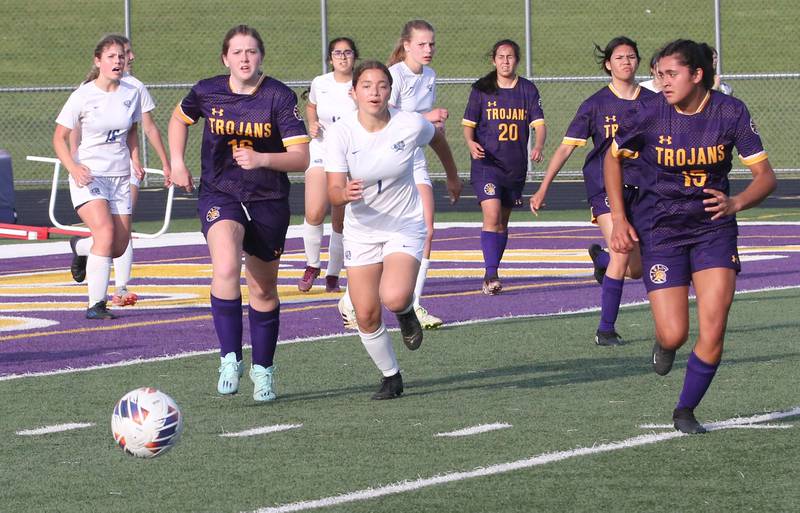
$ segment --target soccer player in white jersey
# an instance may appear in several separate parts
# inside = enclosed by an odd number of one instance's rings
[[[391,55],[388,64],[393,80],[389,105],[403,111],[423,113],[426,119],[443,130],[448,114],[447,110],[433,107],[435,100],[435,72],[429,66],[435,52],[435,32],[431,24],[423,20],[412,20],[405,24],[398,42]],[[426,237],[420,269],[417,276],[414,293],[414,306],[416,314],[424,328],[433,329],[442,325],[442,319],[430,314],[420,303],[420,299],[429,267],[434,225],[434,214],[435,208],[433,190],[423,149],[419,148],[415,156],[414,167],[414,179],[422,201],[426,228]],[[456,166],[450,150],[445,138],[445,146],[440,158],[447,174],[447,186],[452,202],[456,201],[460,195],[462,185],[458,177]],[[353,310],[346,293],[339,304],[339,309],[346,327],[352,327]]]
[[[316,77],[311,83],[306,110],[309,134],[312,138],[309,148],[310,154],[310,164],[305,173],[305,218],[303,228],[303,237],[307,268],[298,283],[298,288],[302,293],[311,290],[314,281],[320,274],[321,262],[320,253],[323,234],[323,224],[328,208],[327,183],[323,165],[325,134],[332,124],[356,108],[351,95],[353,68],[358,56],[358,51],[353,39],[339,36],[328,44],[328,55],[333,71]],[[334,205],[331,209],[332,231],[329,242],[329,258],[326,273],[326,292],[339,292],[339,274],[342,268],[343,256],[342,236],[344,207]]]
[[[414,156],[417,149],[429,143],[438,156],[448,151],[443,134],[420,114],[389,109],[392,76],[386,66],[376,61],[366,61],[355,68],[352,92],[359,110],[336,122],[327,134],[325,160],[330,202],[335,205],[346,205],[344,224],[344,259],[348,274],[348,289],[354,305],[360,338],[369,355],[383,375],[381,387],[372,399],[394,399],[403,393],[403,382],[391,339],[382,320],[381,304],[396,314],[405,345],[412,350],[419,348],[423,337],[422,328],[413,308],[414,285],[425,243],[426,229],[421,200],[413,178]]]
[[[131,221],[130,176],[132,167],[139,180],[145,175],[139,160],[137,127],[141,119],[141,106],[138,88],[121,81],[126,60],[123,41],[117,36],[105,36],[97,45],[94,52],[94,67],[85,83],[73,92],[59,114],[52,144],[57,156],[68,171],[71,197],[75,209],[81,219],[90,229],[92,237],[86,261],[86,276],[88,283],[89,307],[86,313],[86,319],[113,319],[114,315],[106,309],[107,290],[112,258],[120,256],[130,241]],[[75,159],[68,146],[71,130],[81,127],[82,136]]]
[[[117,35],[125,44],[124,48],[126,59],[126,63],[121,81],[130,84],[139,90],[142,119],[142,127],[144,134],[155,150],[161,161],[165,177],[165,186],[169,186],[170,164],[159,128],[156,124],[151,113],[156,107],[154,100],[143,83],[132,75],[132,63],[135,57],[130,40],[122,35]],[[138,300],[138,295],[128,290],[127,285],[130,279],[133,260],[132,245],[130,241],[124,253],[113,260],[114,271],[115,291],[112,297],[112,304],[121,307],[134,305]],[[75,237],[71,242],[72,247],[77,251],[74,256],[75,264],[72,268],[74,280],[81,283],[85,277],[85,264],[92,242],[91,237],[82,242],[81,237]],[[131,166],[130,184],[131,188],[131,214],[135,208],[138,198],[138,191],[140,182]],[[70,150],[74,155],[80,142],[80,126],[70,133]]]

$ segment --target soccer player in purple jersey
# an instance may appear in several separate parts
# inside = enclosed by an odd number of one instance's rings
[[[245,273],[249,294],[249,320],[253,364],[249,374],[254,384],[253,398],[257,401],[275,400],[273,360],[278,336],[280,306],[277,289],[277,275],[289,222],[289,172],[303,172],[309,164],[308,138],[303,121],[298,112],[296,95],[281,82],[262,74],[261,65],[264,55],[264,44],[257,30],[240,24],[227,32],[222,45],[222,62],[231,72],[199,81],[175,109],[168,131],[172,165],[171,181],[177,186],[192,190],[192,177],[184,162],[188,127],[205,117],[201,154],[201,174],[198,211],[212,260],[211,311],[221,350],[221,362],[217,389],[220,394],[236,394],[243,373],[242,352],[242,305],[240,279],[243,250],[245,254]]]
[[[597,59],[603,71],[610,75],[612,81],[581,104],[560,145],[551,159],[541,184],[530,200],[530,208],[534,214],[545,205],[545,197],[551,183],[576,148],[585,145],[588,139],[592,138],[593,148],[588,154],[583,167],[583,173],[592,222],[598,225],[608,247],[613,227],[603,180],[603,158],[611,144],[612,138],[622,118],[636,100],[645,99],[656,94],[637,85],[634,77],[640,61],[637,43],[622,35],[611,40],[604,49],[595,46]],[[588,249],[595,266],[595,278],[602,284],[600,321],[594,339],[595,343],[602,346],[615,346],[624,343],[615,327],[622,295],[625,275],[635,278],[641,277],[641,263],[638,248],[629,253],[605,252],[596,243]],[[625,182],[625,197],[628,208],[635,202],[637,194],[636,182],[637,174],[630,168],[638,164],[635,159],[626,163]]]
[[[706,392],[720,363],[728,314],[733,299],[737,274],[740,270],[735,213],[757,205],[775,189],[776,180],[756,127],[744,103],[737,99],[712,90],[714,74],[711,51],[707,45],[685,40],[676,40],[666,45],[659,53],[658,70],[664,93],[641,103],[636,113],[622,120],[605,160],[605,183],[611,206],[613,225],[611,248],[618,252],[631,252],[638,241],[641,247],[644,278],[654,320],[656,341],[652,354],[654,371],[663,376],[670,371],[677,350],[687,341],[689,324],[688,298],[690,282],[694,285],[697,299],[698,337],[688,360],[683,388],[673,414],[674,428],[685,433],[705,433],[705,428],[695,419],[694,410]],[[635,228],[629,223],[623,198],[622,160],[637,155],[644,162],[640,168],[640,196],[633,219]],[[728,178],[734,147],[742,161],[751,171],[753,179],[741,193],[731,197]]]
[[[491,51],[492,63],[495,69],[474,83],[462,121],[463,134],[471,154],[471,182],[481,208],[483,219],[481,242],[485,265],[485,273],[482,290],[485,294],[496,295],[503,289],[498,270],[508,239],[508,224],[512,208],[522,205],[522,193],[528,169],[528,160],[541,163],[546,130],[539,92],[533,83],[517,75],[516,71],[519,60],[519,46],[514,41],[506,39],[496,42]],[[527,147],[531,127],[535,129],[535,143],[529,154]]]

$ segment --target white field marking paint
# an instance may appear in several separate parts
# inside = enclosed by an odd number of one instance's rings
[[[238,432],[225,433],[221,433],[219,437],[246,437],[295,429],[302,427],[304,425],[302,424],[281,424],[250,429]]]
[[[372,499],[416,490],[436,485],[510,472],[539,466],[580,456],[586,456],[646,445],[685,436],[691,436],[675,431],[665,433],[641,435],[624,440],[569,450],[545,453],[529,458],[506,463],[492,465],[470,471],[461,471],[410,481],[406,480],[391,485],[381,486],[314,500],[302,501],[278,506],[258,509],[254,513],[285,513],[319,508]],[[800,405],[785,411],[768,413],[745,418],[735,418],[706,425],[708,430],[716,430],[738,425],[765,422],[778,419],[800,415]]]
[[[788,429],[794,427],[792,424],[743,424],[741,425],[735,425],[719,428],[722,429]],[[638,426],[643,429],[674,429],[673,424],[645,424]]]
[[[72,430],[85,428],[94,426],[94,423],[67,423],[55,425],[47,426],[34,429],[17,431],[16,434],[20,436],[32,436],[48,434]]]
[[[196,356],[218,353],[218,348],[181,353],[165,356],[130,360],[81,368],[70,368],[51,371],[20,374],[13,374],[0,376],[0,382],[24,378],[37,377],[42,377],[83,372],[148,363],[174,360]],[[600,311],[600,306],[574,310],[549,313],[512,316],[502,316],[484,319],[478,319],[465,321],[447,322],[447,326],[460,326],[487,323],[501,320],[520,319],[530,319],[554,316],[566,316]],[[312,337],[299,338],[279,341],[278,345],[312,342],[318,341],[329,342],[340,338],[358,336],[353,331],[342,332]],[[735,295],[773,291],[796,289],[800,288],[800,284],[791,286],[771,287],[742,291],[737,291]],[[639,306],[647,304],[646,300],[621,304],[620,308]],[[390,332],[400,330],[397,328],[390,328]],[[245,343],[244,348],[251,347]]]
[[[0,332],[11,331],[15,331],[35,329],[39,329],[58,324],[58,321],[28,317],[18,317],[4,316],[0,315]]]
[[[512,427],[512,424],[502,423],[494,423],[490,424],[486,424],[478,425],[449,432],[440,433],[436,433],[434,437],[457,437],[468,436]]]

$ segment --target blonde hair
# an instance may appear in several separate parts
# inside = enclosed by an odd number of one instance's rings
[[[110,34],[103,37],[98,43],[95,48],[94,53],[95,58],[101,58],[102,54],[108,47],[116,45],[120,46],[124,52],[125,45],[130,43],[130,40],[124,36],[116,34]],[[83,82],[86,83],[93,81],[99,77],[99,68],[93,63],[91,68]]]
[[[412,31],[415,30],[435,32],[433,26],[425,20],[411,20],[405,24],[402,31],[399,39],[387,62],[387,66],[391,66],[404,60],[406,55],[405,52],[404,43],[410,42],[412,35]]]

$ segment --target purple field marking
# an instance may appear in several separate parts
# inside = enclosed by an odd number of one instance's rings
[[[202,306],[154,310],[137,307],[118,309],[119,319],[103,323],[88,323],[79,311],[45,311],[19,312],[20,316],[57,321],[56,326],[18,331],[0,331],[0,376],[96,366],[144,358],[212,350],[217,346],[209,309]],[[502,263],[500,273],[515,267],[555,267],[582,270],[584,274],[578,277],[524,277],[503,279],[506,290],[500,296],[489,297],[480,293],[481,278],[428,278],[422,303],[431,311],[450,323],[505,317],[581,310],[598,306],[600,289],[591,276],[589,259],[584,263]],[[746,226],[740,228],[740,251],[744,260],[737,286],[739,291],[800,285],[800,251],[760,251],[754,256],[749,248],[761,246],[800,245],[800,225]],[[285,301],[282,306],[281,340],[334,335],[355,335],[342,329],[334,299],[323,298],[318,288],[297,303]],[[599,231],[591,226],[540,227],[512,227],[508,250],[582,250],[594,242],[602,242]],[[136,249],[136,263],[183,262],[210,263],[205,245]],[[32,273],[57,270],[68,274],[70,254],[33,258],[0,259],[0,278],[22,272]],[[479,250],[479,227],[437,229],[433,251]],[[646,298],[641,281],[627,281],[623,297],[623,303],[640,302]],[[482,269],[482,262],[433,261],[432,269],[465,268]],[[0,296],[0,304],[21,301],[42,301],[42,289],[32,289],[30,297]],[[302,239],[287,240],[286,255],[302,254]],[[208,279],[175,278],[168,283],[208,283]],[[299,271],[305,266],[300,258],[282,262]],[[280,284],[294,286],[297,278],[281,277]],[[747,259],[767,254],[783,257],[751,261]],[[131,288],[157,281],[133,279]],[[76,292],[85,295],[85,285],[75,284]],[[387,325],[394,326],[393,316],[387,315]],[[69,298],[52,296],[48,300],[61,301]]]

